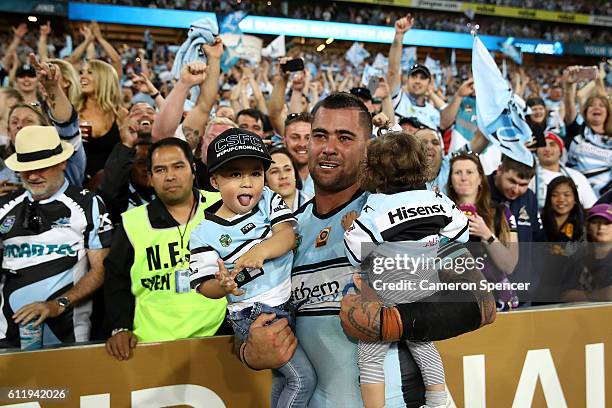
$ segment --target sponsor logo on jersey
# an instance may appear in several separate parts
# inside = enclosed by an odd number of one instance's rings
[[[0,232],[4,234],[8,233],[12,228],[15,222],[16,218],[14,215],[10,215],[5,218],[0,226]]]
[[[68,217],[62,217],[53,222],[53,223],[51,226],[51,228],[70,228],[70,218]]]
[[[317,238],[315,242],[315,247],[318,248],[326,245],[331,231],[331,227],[327,227],[320,231]]]
[[[222,234],[219,238],[219,240],[220,244],[224,247],[228,247],[231,243],[232,242],[232,238],[227,234]]]
[[[77,253],[70,244],[63,244],[59,245],[47,244],[48,245],[23,243],[19,245],[15,244],[6,244],[4,250],[4,255],[11,258],[28,258],[36,256],[50,255],[52,254],[65,255],[69,256],[78,254]]]
[[[255,225],[252,223],[248,223],[248,224],[244,226],[241,228],[241,232],[244,234],[246,234],[254,229],[255,229]]]
[[[340,283],[334,279],[333,281],[323,282],[317,285],[310,287],[305,285],[303,281],[302,281],[300,286],[292,289],[292,301],[298,301],[305,300],[311,298],[318,298],[333,295],[340,293]]]
[[[401,207],[387,213],[389,221],[392,225],[398,223],[396,222],[401,222],[417,217],[444,213],[444,208],[442,204],[435,204],[429,206],[407,207]]]

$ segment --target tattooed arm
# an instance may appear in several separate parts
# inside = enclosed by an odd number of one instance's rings
[[[167,137],[173,137],[175,132],[179,125],[182,117],[184,104],[192,87],[201,85],[204,81],[206,77],[207,65],[202,62],[193,62],[184,66],[181,72],[180,78],[166,99],[162,108],[159,112],[153,125],[152,136],[154,142]]]
[[[200,86],[200,93],[196,104],[193,108],[187,115],[183,123],[182,129],[186,139],[192,149],[196,148],[203,134],[218,93],[218,88],[220,73],[220,60],[223,53],[223,44],[221,39],[218,37],[213,45],[204,45],[203,48],[208,59],[208,65],[206,77]]]
[[[389,341],[405,340],[416,341],[430,341],[447,339],[479,328],[494,321],[496,313],[495,303],[492,293],[477,290],[466,290],[440,291],[418,302],[398,305],[394,307],[384,308],[380,302],[363,302],[358,294],[345,296],[342,301],[340,316],[344,330],[349,336],[368,341],[384,340]],[[440,282],[468,283],[475,284],[476,288],[484,277],[477,268],[467,268],[462,274],[446,269],[439,272]],[[458,244],[452,244],[442,249],[447,255],[441,253],[437,256],[456,259],[472,257],[466,248]]]
[[[67,96],[60,87],[61,73],[58,65],[47,63],[41,63],[33,53],[29,53],[29,58],[30,64],[35,68],[37,76],[40,82],[45,89],[46,99],[51,114],[54,120],[61,123],[69,121],[73,112],[73,108]]]

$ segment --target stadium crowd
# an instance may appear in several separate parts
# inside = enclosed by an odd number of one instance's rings
[[[509,86],[527,105],[526,120],[534,137],[527,145],[533,154],[533,166],[511,158],[479,131],[474,80],[470,66],[427,61],[403,61],[402,37],[421,20],[403,16],[394,21],[395,37],[387,55],[356,58],[347,54],[307,52],[296,45],[281,59],[242,60],[222,71],[223,42],[214,35],[201,47],[207,61],[181,61],[179,48],[158,45],[147,35],[141,49],[113,46],[95,22],[83,25],[72,50],[54,34],[49,23],[30,33],[24,23],[13,27],[13,37],[6,40],[0,73],[0,135],[2,143],[2,168],[0,172],[0,235],[3,250],[0,346],[20,347],[19,324],[43,324],[45,345],[106,339],[109,355],[129,360],[137,343],[237,332],[236,353],[244,364],[255,369],[283,367],[285,363],[309,373],[313,366],[319,384],[308,384],[312,406],[324,406],[326,398],[360,399],[352,379],[359,375],[357,363],[340,376],[335,372],[344,359],[354,359],[357,347],[346,335],[368,342],[393,341],[387,355],[393,368],[385,366],[388,407],[395,399],[417,406],[442,397],[430,383],[408,397],[404,382],[421,381],[413,350],[397,340],[420,342],[449,338],[493,322],[496,313],[539,304],[612,300],[612,113],[609,67],[507,67]],[[503,286],[491,293],[439,291],[416,303],[364,301],[355,292],[353,276],[342,239],[357,234],[363,242],[414,241],[427,222],[434,222],[438,258],[482,257],[484,264],[465,273],[439,271],[442,282],[486,280]],[[435,203],[431,208],[405,202],[390,219],[391,225],[414,211],[421,217],[444,206],[455,213],[393,228],[350,219],[350,214],[378,210],[368,196],[410,197],[413,189]],[[384,154],[367,169],[382,181],[373,189],[360,176],[366,151],[370,160],[386,137],[411,140],[420,155],[419,178],[400,173],[406,164]],[[275,374],[273,397],[283,402],[293,390],[288,370]],[[376,169],[399,168],[399,174],[376,174]],[[410,180],[410,189],[389,180]],[[351,314],[358,309],[381,319]],[[528,284],[530,290],[517,290],[512,284]],[[460,236],[470,240],[464,245],[452,240]],[[450,241],[436,238],[444,230]],[[264,300],[275,304],[257,309]],[[237,144],[249,154],[231,149]]]
[[[221,14],[226,13],[234,7],[238,6],[249,14],[267,16],[373,25],[393,26],[394,22],[411,9],[389,6],[373,6],[363,7],[354,3],[329,2],[324,5],[259,1],[241,2],[235,5],[228,1],[194,0],[190,1],[180,0],[159,0],[155,2],[144,2],[137,0],[91,0],[90,2],[99,3],[200,11],[211,11]],[[587,41],[598,44],[607,44],[611,42],[610,32],[605,27],[571,24],[554,24],[538,21],[479,15],[478,22],[481,34],[513,37],[545,39],[551,41],[580,42]],[[461,14],[430,10],[413,10],[417,15],[417,26],[421,29],[457,32],[470,32],[474,17],[469,18],[469,13]],[[575,6],[576,2],[548,2],[541,4],[530,3],[511,4],[515,7],[550,9],[574,13],[585,12],[587,4],[582,2],[583,7],[567,7],[568,5]],[[594,14],[599,14],[603,11],[607,12],[610,7],[594,8]]]

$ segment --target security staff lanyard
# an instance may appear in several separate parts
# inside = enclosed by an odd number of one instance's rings
[[[176,293],[187,293],[190,291],[189,272],[189,268],[185,266],[184,245],[184,237],[188,228],[188,225],[190,221],[196,205],[197,199],[194,194],[193,201],[184,230],[181,233],[180,225],[177,225],[177,229],[179,233],[180,238],[181,258],[181,263],[179,267],[175,271],[175,289]]]

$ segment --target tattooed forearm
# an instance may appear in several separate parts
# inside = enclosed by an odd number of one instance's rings
[[[57,109],[56,108],[56,94],[52,92],[48,94],[47,103],[48,101],[49,107],[53,110]]]
[[[379,337],[380,329],[380,309],[373,310],[367,306],[369,304],[362,304],[350,308],[348,312],[348,319],[350,323],[354,328],[365,336],[375,338]]]

